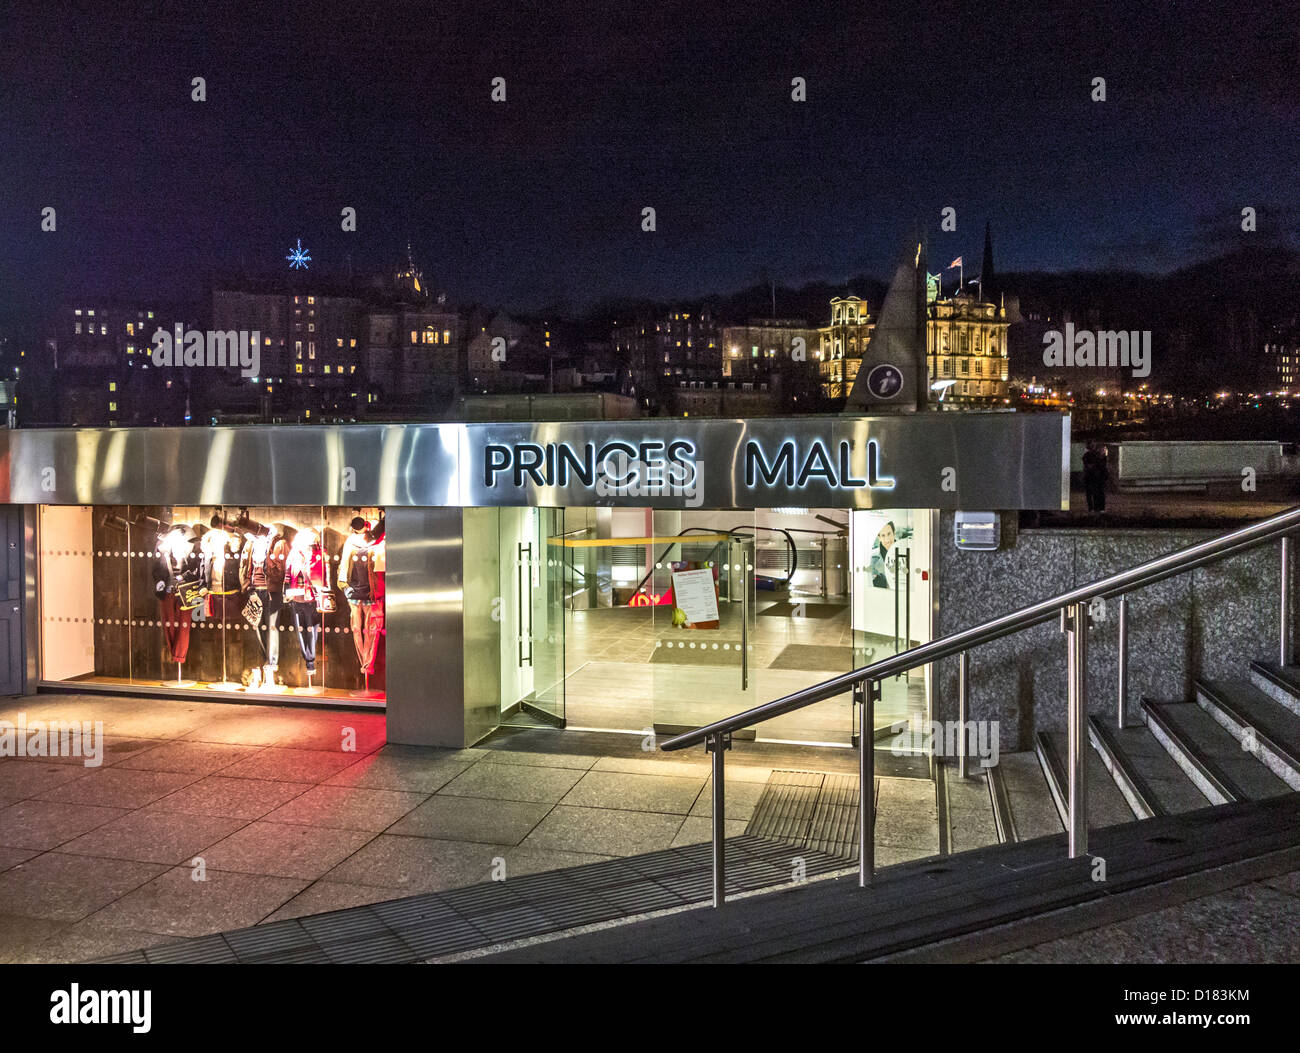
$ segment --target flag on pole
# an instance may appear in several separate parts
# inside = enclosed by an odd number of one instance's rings
[[[963,264],[963,258],[959,256],[951,263],[944,269],[960,268]]]

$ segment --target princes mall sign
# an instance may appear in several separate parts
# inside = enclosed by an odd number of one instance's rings
[[[1050,413],[980,412],[925,412],[892,416],[816,416],[751,420],[634,419],[626,421],[392,424],[191,428],[38,429],[0,432],[0,501],[14,504],[361,505],[438,507],[619,505],[668,508],[746,509],[790,506],[990,510],[1059,509],[1068,501],[1069,417]]]

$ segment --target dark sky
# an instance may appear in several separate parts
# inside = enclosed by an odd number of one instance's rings
[[[299,236],[322,273],[388,268],[410,238],[424,271],[455,296],[525,309],[565,298],[580,308],[605,295],[687,296],[747,286],[764,267],[785,284],[885,272],[914,223],[929,229],[932,267],[960,254],[977,270],[986,218],[993,223],[999,271],[1109,266],[1163,271],[1240,244],[1240,208],[1258,208],[1262,239],[1291,242],[1300,204],[1300,34],[1290,5],[1081,4],[978,5],[844,3],[378,4],[139,5],[59,1],[0,10],[0,313],[42,311],[70,295],[196,297],[213,271],[276,271]],[[939,210],[957,208],[958,232],[939,232]],[[340,232],[342,207],[358,209],[358,233]],[[790,102],[791,77],[807,78],[808,102]],[[658,232],[640,232],[640,209],[657,208]],[[40,210],[56,207],[58,232],[40,233]],[[507,78],[507,103],[489,101],[492,77]],[[192,77],[206,77],[208,102],[190,102]],[[1106,77],[1107,102],[1090,101],[1092,77]]]

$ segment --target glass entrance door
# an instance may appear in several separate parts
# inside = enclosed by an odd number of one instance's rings
[[[854,510],[850,523],[854,664],[858,668],[930,641],[930,566],[932,513],[928,510],[898,509],[880,510]],[[876,737],[908,750],[922,748],[928,709],[930,667],[881,681],[881,698],[876,707]]]
[[[500,624],[499,674],[502,722],[516,725],[561,727],[565,726],[564,657],[563,558],[550,541],[563,533],[563,508],[504,508],[486,511],[496,522],[498,537],[499,596],[492,615]]]
[[[763,702],[755,662],[755,556],[753,531],[735,527],[736,513],[667,513],[655,513],[663,534],[679,539],[662,547],[647,583],[653,600],[653,647],[649,666],[652,688],[654,729],[661,735],[697,728]]]

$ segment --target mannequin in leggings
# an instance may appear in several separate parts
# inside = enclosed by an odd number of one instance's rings
[[[322,621],[318,606],[323,591],[329,588],[328,573],[319,535],[314,528],[306,527],[296,534],[288,557],[284,582],[284,597],[289,606],[308,675],[313,676],[316,671],[317,647]]]
[[[239,570],[240,585],[245,595],[257,595],[262,607],[261,619],[255,630],[264,662],[262,683],[273,684],[279,660],[279,633],[278,618],[283,605],[283,590],[289,543],[278,529],[252,521],[246,516],[240,516],[239,525],[245,532],[245,544]]]

